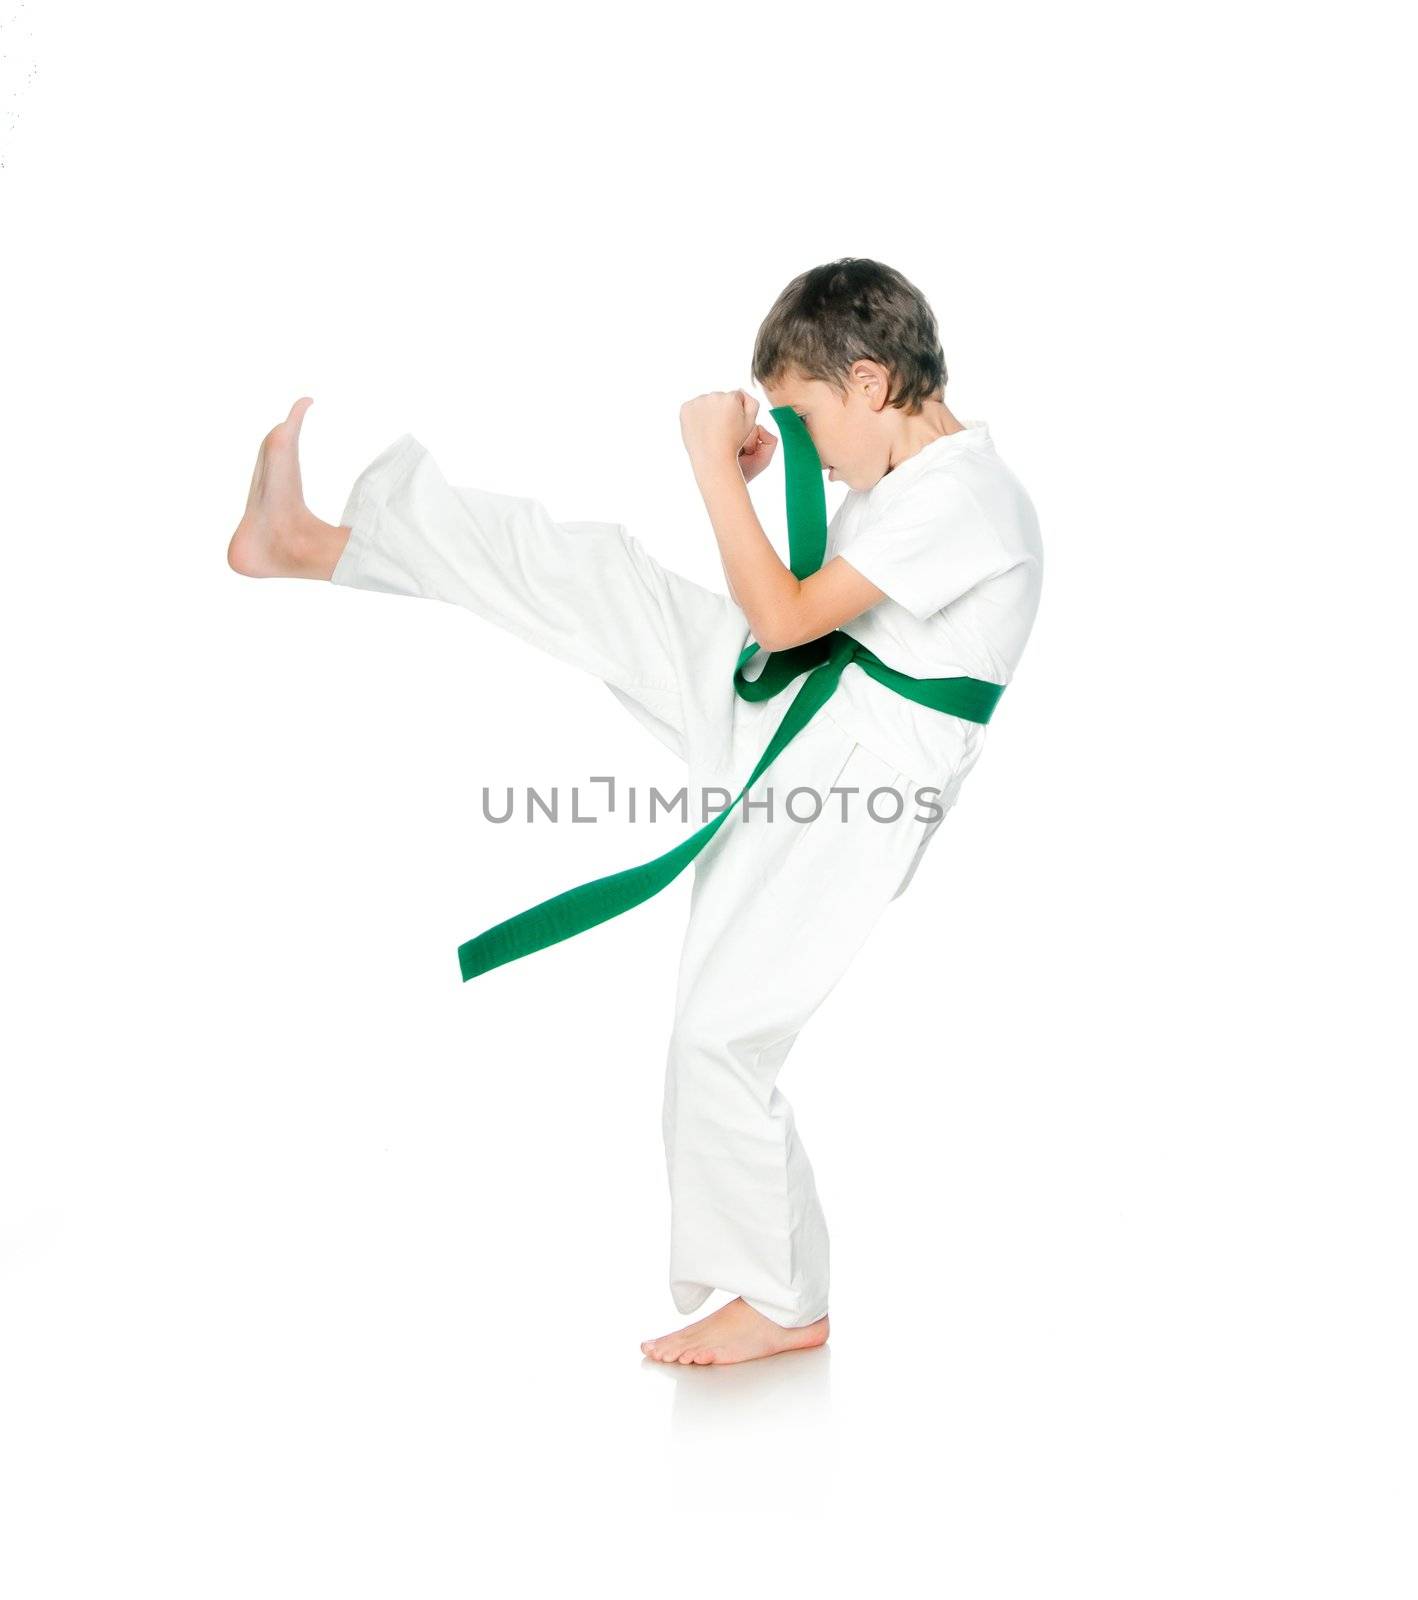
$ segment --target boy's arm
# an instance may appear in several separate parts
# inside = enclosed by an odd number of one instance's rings
[[[782,651],[825,635],[882,600],[885,593],[839,557],[834,557],[817,572],[800,581],[780,559],[756,516],[743,474],[734,458],[695,459],[694,471],[714,529],[730,594],[748,619],[755,640],[765,652]]]
[[[721,553],[721,564],[724,574],[726,584],[730,598],[742,610],[743,608],[736,592],[728,571],[727,564],[723,562]]]

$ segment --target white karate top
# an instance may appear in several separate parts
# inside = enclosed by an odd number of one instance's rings
[[[916,677],[966,675],[1008,685],[1017,667],[1039,606],[1043,559],[1038,518],[1026,490],[998,453],[985,421],[962,419],[962,430],[936,438],[896,466],[867,491],[849,489],[830,521],[824,564],[839,554],[888,597],[841,626],[890,666]],[[850,666],[824,713],[919,780],[949,787],[944,804],[978,755],[986,728],[905,700]],[[1007,693],[994,717],[1009,706]]]

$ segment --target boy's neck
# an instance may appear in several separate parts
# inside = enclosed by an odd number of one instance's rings
[[[890,472],[894,467],[915,454],[934,439],[960,431],[966,426],[954,416],[942,401],[925,400],[920,412],[903,420],[901,432],[892,442],[889,448],[888,464],[883,475]]]

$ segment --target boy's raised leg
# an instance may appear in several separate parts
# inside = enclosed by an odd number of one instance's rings
[[[304,503],[298,455],[299,432],[303,417],[313,399],[303,396],[294,403],[286,419],[266,434],[259,449],[245,512],[228,545],[228,563],[235,572],[252,577],[291,577],[329,580],[348,539],[350,528],[326,523],[312,513]]]

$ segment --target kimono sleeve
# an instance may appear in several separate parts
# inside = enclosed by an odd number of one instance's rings
[[[1025,557],[1006,548],[968,489],[950,476],[928,475],[912,484],[839,553],[843,559],[917,619],[924,620],[980,583],[1008,571]]]

